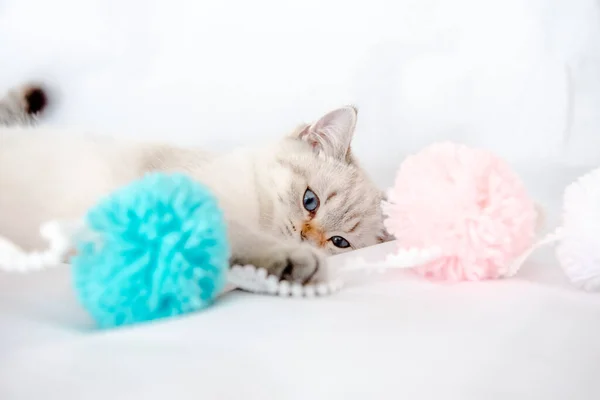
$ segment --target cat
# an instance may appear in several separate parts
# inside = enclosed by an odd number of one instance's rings
[[[251,264],[262,268],[284,280],[302,283],[323,279],[326,274],[326,255],[336,254],[376,244],[390,239],[384,228],[380,204],[384,196],[357,161],[351,149],[357,118],[357,109],[350,105],[330,111],[311,124],[302,124],[279,140],[257,148],[242,148],[221,154],[156,142],[132,141],[68,129],[54,129],[27,123],[44,108],[33,107],[30,87],[14,91],[0,102],[0,155],[0,233],[29,250],[45,245],[37,232],[41,223],[54,219],[78,219],[102,197],[121,186],[154,171],[186,173],[211,189],[219,201],[227,220],[232,253],[231,264]],[[42,92],[33,97],[46,99],[47,95]]]
[[[8,92],[3,98],[0,98],[0,126],[26,126],[35,124],[39,115],[46,110],[48,99],[46,91],[44,88],[38,85],[30,84]]]

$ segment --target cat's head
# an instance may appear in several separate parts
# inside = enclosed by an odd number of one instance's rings
[[[290,237],[298,240],[309,241],[332,255],[380,243],[390,238],[385,232],[380,204],[384,195],[374,184],[357,162],[351,150],[351,146],[357,120],[357,111],[355,107],[349,106],[331,111],[312,124],[306,124],[299,127],[276,146],[274,168],[285,172],[280,174],[272,174],[279,177],[278,182],[273,182],[273,187],[276,191],[275,212],[273,222],[275,233]]]

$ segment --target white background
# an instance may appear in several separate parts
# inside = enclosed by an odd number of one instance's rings
[[[402,156],[438,139],[450,139],[490,148],[513,161],[530,161],[542,158],[569,164],[600,164],[600,9],[598,0],[372,0],[368,1],[306,0],[302,1],[246,0],[195,1],[187,0],[0,0],[0,90],[32,78],[50,83],[57,92],[55,107],[47,123],[55,125],[78,125],[120,135],[159,138],[223,149],[279,137],[300,122],[312,120],[329,109],[351,102],[360,107],[356,149],[368,168],[396,169]]]

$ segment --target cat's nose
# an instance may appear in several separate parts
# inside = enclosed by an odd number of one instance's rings
[[[326,246],[327,241],[326,236],[324,233],[322,228],[313,222],[304,223],[300,233],[301,233],[301,237],[303,241],[309,240],[316,244],[317,246],[322,247]]]

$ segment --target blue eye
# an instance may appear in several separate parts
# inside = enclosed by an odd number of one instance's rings
[[[303,205],[306,210],[310,212],[314,212],[318,209],[319,205],[319,199],[313,191],[307,188],[304,194],[303,201]]]
[[[334,236],[330,238],[331,241],[334,245],[335,246],[339,248],[346,248],[350,247],[350,245],[348,241],[344,238],[340,236]]]

